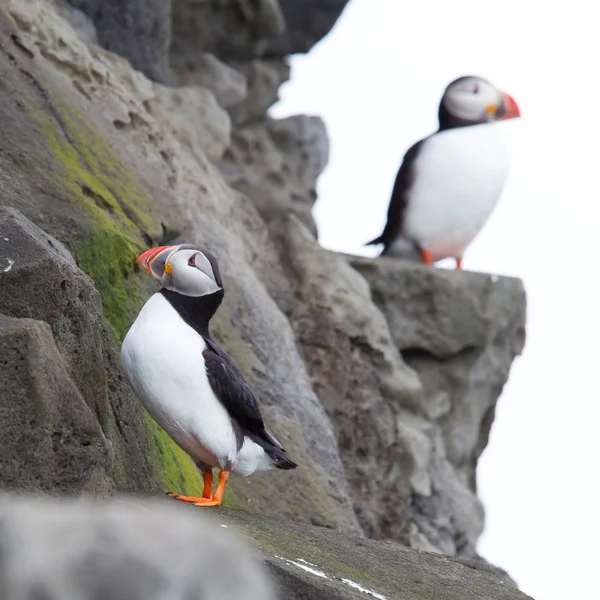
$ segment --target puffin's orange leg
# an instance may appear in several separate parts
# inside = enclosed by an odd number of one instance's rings
[[[212,469],[207,469],[203,471],[204,485],[202,497],[204,498],[211,499],[213,496],[213,474]]]
[[[429,265],[432,266],[434,265],[430,251],[426,250],[422,250],[421,252],[422,256],[424,262]]]
[[[195,505],[200,506],[217,506],[221,505],[222,499],[224,492],[225,487],[229,477],[229,471],[220,470],[218,478],[218,484],[214,495],[212,499],[207,501],[208,500],[203,499],[203,501],[195,503]]]
[[[213,474],[211,469],[206,469],[203,473],[204,485],[202,497],[186,496],[170,492],[167,493],[167,495],[181,501],[212,506],[217,504],[213,499],[212,489],[213,487]],[[209,504],[206,504],[208,500]]]
[[[461,270],[462,268],[462,258],[457,258],[455,259],[456,263],[456,269]]]

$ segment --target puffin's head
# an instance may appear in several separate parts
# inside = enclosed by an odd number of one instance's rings
[[[223,290],[223,285],[216,259],[210,252],[192,244],[182,244],[174,246],[161,246],[149,249],[136,258],[136,262],[144,268],[167,289],[188,297],[201,297]]]
[[[455,80],[447,86],[440,104],[440,124],[443,124],[443,117],[455,122],[455,126],[459,124],[464,125],[471,125],[520,117],[520,111],[514,99],[509,95],[497,89],[488,81],[482,78],[474,76],[464,76]]]

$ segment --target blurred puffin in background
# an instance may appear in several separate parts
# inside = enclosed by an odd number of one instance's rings
[[[509,170],[508,155],[503,141],[495,127],[496,122],[520,117],[519,108],[511,96],[499,90],[488,81],[478,76],[462,76],[447,86],[439,105],[439,130],[414,144],[406,153],[395,180],[384,230],[378,237],[366,245],[384,244],[381,256],[405,257],[418,252],[424,262],[430,265],[445,258],[454,258],[458,269],[462,268],[462,260],[465,250],[481,230],[494,209],[502,193]]]

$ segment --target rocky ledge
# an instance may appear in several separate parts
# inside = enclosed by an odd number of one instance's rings
[[[332,26],[345,2],[315,3],[315,21],[302,19],[295,2],[233,2],[230,10],[214,10],[216,3],[173,1],[166,16],[164,3],[124,1],[123,6],[149,11],[144,22],[166,27],[164,39],[141,27],[116,48],[105,30],[133,21],[113,22],[93,2],[55,3],[50,0],[0,0],[0,390],[1,488],[11,490],[105,497],[116,493],[200,492],[201,479],[190,461],[141,408],[123,378],[118,358],[120,341],[153,289],[153,282],[136,268],[135,256],[152,245],[185,241],[206,244],[218,257],[225,284],[225,300],[214,322],[214,335],[235,360],[258,396],[267,422],[300,467],[292,472],[273,472],[232,479],[225,504],[247,512],[216,512],[268,531],[270,518],[297,522],[288,528],[341,552],[347,533],[361,556],[377,546],[424,563],[468,573],[463,563],[406,550],[394,544],[477,561],[476,544],[484,524],[484,510],[477,496],[476,467],[492,426],[496,403],[524,341],[525,295],[521,281],[486,274],[438,270],[411,262],[343,256],[321,248],[311,212],[317,178],[327,163],[328,141],[322,120],[302,114],[276,121],[265,114],[289,74],[285,53],[305,50]],[[318,565],[324,582],[335,580],[337,571],[322,558],[289,554]],[[152,51],[162,55],[162,74],[148,70]],[[192,35],[189,24],[204,24]],[[335,530],[316,532],[309,525]]]
[[[0,499],[0,581],[10,600],[25,597],[50,597],[65,600],[83,600],[95,598],[158,599],[168,594],[169,600],[273,600],[278,597],[288,600],[359,600],[369,598],[382,600],[525,600],[530,597],[517,590],[509,579],[481,561],[467,561],[340,533],[328,529],[288,522],[225,508],[210,510],[136,497],[123,497],[108,503],[16,499],[5,496]]]

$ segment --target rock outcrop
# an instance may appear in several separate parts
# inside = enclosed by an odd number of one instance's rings
[[[278,597],[293,600],[358,600],[371,597],[383,600],[482,600],[527,600],[528,596],[518,591],[506,577],[482,563],[449,558],[400,546],[342,534],[327,529],[287,522],[230,509],[206,511],[178,504],[129,496],[106,503],[94,503],[70,500],[60,502],[3,495],[0,499],[0,582],[5,600],[19,600],[23,598],[59,598],[63,600],[111,599],[230,600],[273,600]],[[188,550],[209,547],[211,552]]]
[[[328,162],[328,140],[322,120],[301,114],[276,121],[265,114],[290,72],[284,56],[312,44],[332,25],[345,2],[313,3],[326,17],[318,26],[294,17],[294,2],[235,2],[218,11],[219,3],[179,0],[172,2],[168,53],[169,77],[151,72],[134,58],[152,56],[134,36],[119,56],[109,51],[94,2],[80,2],[80,10],[48,0],[0,0],[0,217],[0,405],[6,417],[0,425],[7,455],[0,458],[1,488],[105,496],[115,491],[199,493],[202,481],[189,459],[144,412],[122,377],[118,344],[155,285],[135,264],[134,258],[148,246],[182,241],[203,243],[217,255],[225,283],[225,300],[214,321],[214,335],[235,360],[258,396],[267,422],[300,467],[292,472],[271,472],[231,480],[225,503],[257,514],[330,528],[358,537],[392,541],[419,549],[477,560],[475,546],[484,522],[476,485],[476,462],[486,445],[498,398],[524,342],[525,297],[521,281],[482,274],[438,270],[408,261],[341,256],[320,247],[312,214],[317,178]],[[109,6],[142,7],[138,1],[115,2]],[[321,531],[324,548],[336,540]]]
[[[0,499],[0,584],[3,600],[43,599],[68,600],[232,600],[275,600],[276,592],[267,572],[256,555],[232,534],[200,515],[186,514],[181,508],[137,499],[101,504],[69,500],[61,501],[2,495]],[[210,551],[193,551],[209,547]]]

